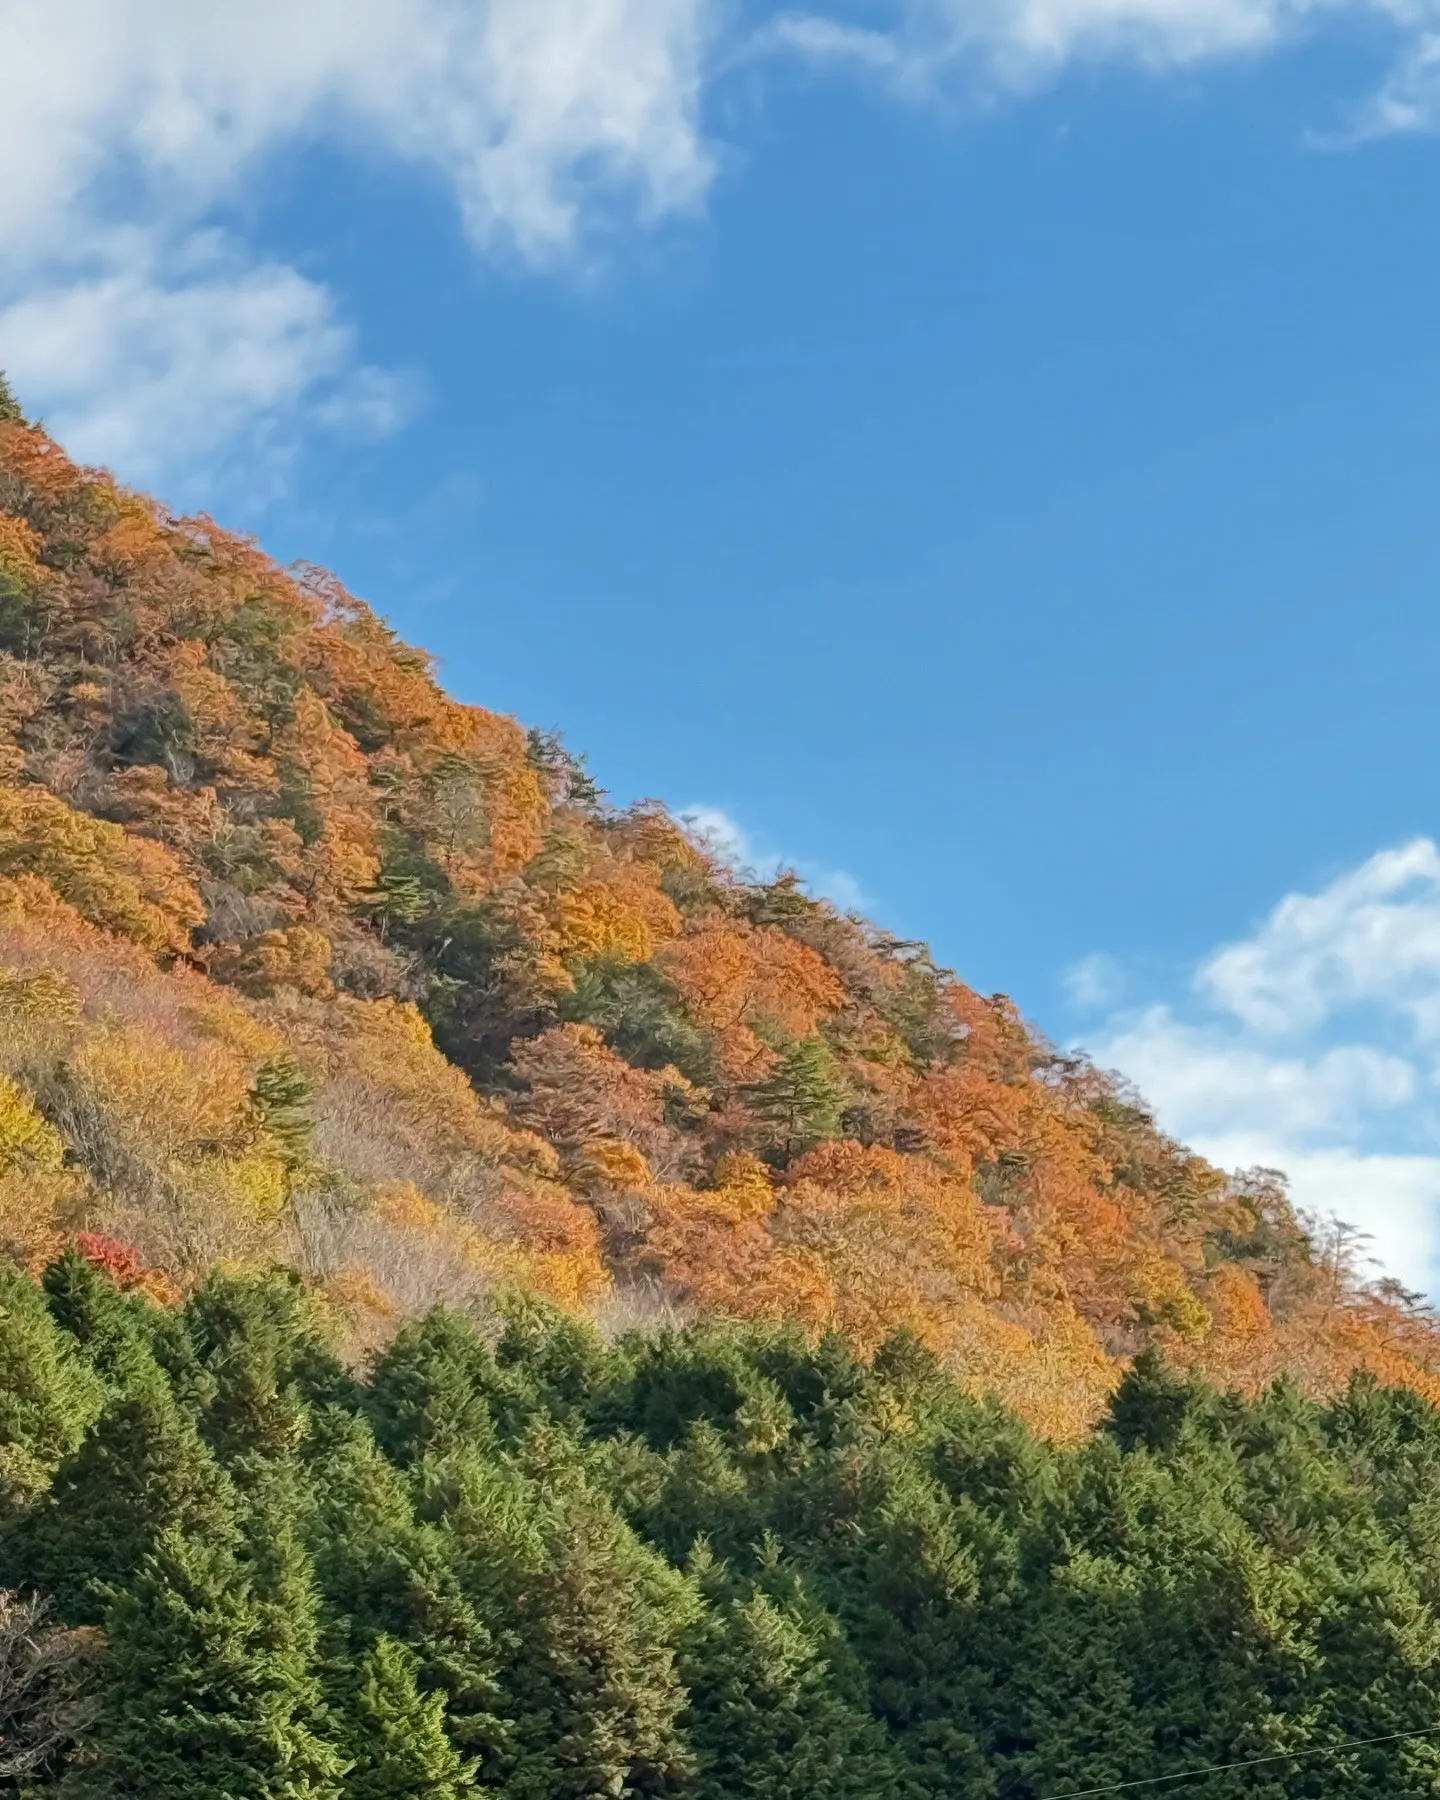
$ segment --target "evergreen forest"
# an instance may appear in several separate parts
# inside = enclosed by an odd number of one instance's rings
[[[1323,1403],[1283,1379],[1249,1402],[1139,1355],[1083,1444],[1049,1444],[997,1403],[967,1395],[914,1334],[900,1328],[866,1361],[839,1336],[725,1320],[602,1338],[587,1321],[513,1295],[485,1329],[444,1307],[405,1324],[360,1375],[335,1353],[322,1309],[294,1274],[211,1274],[178,1306],[126,1289],[72,1248],[34,1280],[16,1271],[3,1281],[0,1574],[13,1598],[0,1618],[0,1764],[16,1792],[212,1800],[216,1796],[559,1800],[662,1793],[702,1800],[1046,1800],[1237,1761],[1248,1766],[1191,1777],[1183,1791],[1207,1795],[1420,1797],[1440,1787],[1440,1415],[1423,1397],[1361,1373]]]

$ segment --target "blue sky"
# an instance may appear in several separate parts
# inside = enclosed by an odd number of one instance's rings
[[[439,656],[461,695],[563,729],[617,799],[652,793],[699,816],[757,862],[780,859],[1019,1003],[1057,1041],[1082,1040],[1141,1083],[1167,1124],[1228,1163],[1283,1162],[1302,1202],[1369,1228],[1386,1266],[1417,1287],[1440,1287],[1440,862],[1434,749],[1440,669],[1440,340],[1440,16],[1425,6],[1246,0],[878,0],[807,13],[705,0],[255,0],[229,17],[172,0],[5,0],[0,64],[17,72],[0,139],[0,367],[73,450],[260,535],[278,555],[323,561]]]

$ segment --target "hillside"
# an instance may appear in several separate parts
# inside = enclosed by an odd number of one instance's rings
[[[781,879],[763,883],[727,867],[655,804],[613,808],[560,741],[444,693],[429,662],[319,568],[279,568],[257,545],[204,519],[183,519],[70,459],[0,394],[0,1236],[7,1256],[36,1272],[72,1241],[157,1297],[189,1293],[212,1267],[296,1266],[363,1347],[432,1306],[524,1288],[611,1327],[721,1315],[840,1334],[865,1358],[904,1327],[971,1393],[995,1392],[1043,1435],[1075,1438],[1101,1415],[1123,1369],[1144,1344],[1222,1386],[1253,1394],[1283,1370],[1312,1395],[1336,1391],[1354,1367],[1440,1398],[1440,1339],[1406,1296],[1360,1288],[1337,1251],[1306,1234],[1273,1175],[1224,1175],[1167,1138],[1123,1084],[1045,1042],[1003,997],[977,994],[925,952]]]

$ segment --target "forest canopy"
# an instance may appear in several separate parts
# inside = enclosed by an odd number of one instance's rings
[[[157,1800],[499,1795],[551,1800],[666,1794],[708,1800],[1043,1800],[1245,1762],[1183,1783],[1204,1796],[1420,1799],[1440,1783],[1439,1412],[1417,1394],[1360,1375],[1323,1404],[1282,1381],[1250,1403],[1139,1356],[1084,1443],[1059,1447],[963,1389],[911,1331],[898,1329],[866,1360],[834,1333],[811,1342],[798,1328],[717,1321],[612,1340],[562,1310],[513,1299],[478,1324],[443,1308],[406,1324],[358,1377],[334,1352],[323,1309],[294,1275],[209,1275],[180,1306],[158,1303],[70,1249],[36,1283],[18,1273],[0,1281],[0,1583],[0,1786]]]

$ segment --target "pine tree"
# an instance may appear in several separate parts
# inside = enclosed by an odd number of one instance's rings
[[[237,1500],[231,1484],[158,1375],[135,1393],[113,1400],[82,1445],[62,1464],[44,1500],[6,1536],[0,1551],[5,1583],[37,1588],[54,1596],[62,1616],[74,1623],[98,1623],[105,1609],[101,1590],[130,1580],[164,1530],[235,1510]]]
[[[367,1394],[367,1410],[377,1439],[388,1454],[403,1466],[424,1456],[444,1456],[458,1449],[492,1444],[498,1423],[513,1430],[535,1407],[525,1394],[523,1381],[501,1373],[489,1349],[461,1317],[443,1308],[435,1308],[427,1317],[401,1329],[375,1367]]]
[[[312,1497],[307,1533],[326,1616],[326,1658],[335,1692],[346,1691],[356,1662],[380,1636],[400,1640],[417,1658],[420,1684],[443,1695],[451,1735],[464,1751],[478,1753],[489,1763],[500,1753],[504,1732],[496,1713],[495,1650],[489,1630],[463,1591],[450,1547],[433,1524],[417,1520],[406,1480],[381,1454],[364,1422],[333,1409],[320,1415],[306,1451],[306,1474]]]
[[[24,422],[24,415],[4,374],[0,371],[0,423],[13,422]]]
[[[844,1088],[832,1051],[819,1033],[794,1040],[782,1053],[774,1069],[765,1078],[744,1090],[750,1110],[764,1131],[764,1150],[780,1165],[838,1134],[844,1110]]]
[[[87,1361],[113,1389],[125,1390],[153,1375],[154,1361],[148,1339],[154,1308],[142,1299],[125,1293],[94,1263],[74,1249],[68,1249],[47,1267],[41,1280],[50,1312],[57,1324],[79,1343]]]
[[[105,1618],[108,1650],[101,1716],[76,1784],[80,1793],[112,1800],[216,1800],[339,1800],[346,1761],[323,1733],[321,1693],[315,1667],[318,1630],[316,1602],[304,1557],[285,1523],[263,1506],[237,1531],[223,1513],[190,1530],[168,1527],[128,1588],[117,1593]]]
[[[707,1614],[688,1635],[682,1669],[691,1698],[684,1723],[698,1762],[695,1800],[874,1800],[897,1791],[897,1778],[883,1734],[868,1712],[843,1692],[828,1661],[817,1624],[803,1619],[758,1591]]]
[[[315,1314],[296,1277],[282,1272],[257,1276],[213,1273],[191,1298],[184,1312],[184,1328],[211,1390],[198,1419],[202,1434],[228,1465],[242,1458],[274,1459],[292,1452],[305,1434],[308,1399],[340,1396],[349,1386],[342,1369],[326,1345]]]
[[[570,1420],[582,1416],[587,1405],[606,1382],[617,1359],[593,1326],[530,1294],[506,1295],[498,1305],[506,1325],[494,1351],[497,1365],[535,1397],[552,1420]]]
[[[1112,1399],[1107,1422],[1108,1429],[1125,1450],[1142,1447],[1157,1451],[1168,1450],[1177,1442],[1186,1421],[1201,1400],[1200,1387],[1168,1369],[1158,1352],[1149,1346],[1141,1352],[1123,1378]]]
[[[75,1450],[104,1403],[103,1386],[77,1353],[73,1341],[54,1323],[36,1286],[14,1271],[0,1270],[0,1520],[42,1489],[64,1457]]]
[[[501,1673],[507,1711],[513,1722],[513,1744],[502,1781],[507,1800],[586,1800],[667,1792],[684,1779],[689,1761],[677,1723],[685,1696],[675,1666],[675,1642],[695,1609],[693,1589],[639,1542],[604,1499],[558,1471],[537,1493],[539,1567],[499,1568],[492,1556],[485,1571],[490,1615],[503,1620],[510,1652]],[[562,1499],[555,1494],[557,1484],[572,1488]]]
[[[363,1658],[349,1716],[346,1748],[352,1765],[345,1781],[345,1800],[457,1800],[476,1791],[472,1784],[479,1761],[463,1759],[446,1731],[444,1695],[438,1692],[422,1693],[417,1682],[420,1661],[406,1645],[382,1635]]]
[[[301,1165],[309,1155],[313,1131],[311,1104],[314,1088],[291,1057],[270,1058],[259,1067],[251,1092],[251,1104],[266,1132],[278,1145],[291,1166]]]

